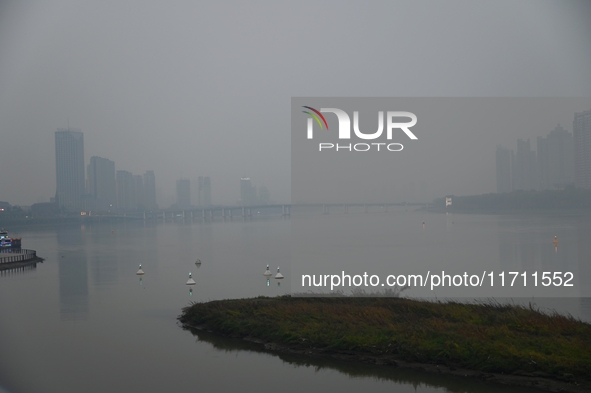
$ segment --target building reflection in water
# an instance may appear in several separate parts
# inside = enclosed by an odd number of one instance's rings
[[[85,240],[85,247],[88,251],[90,256],[89,261],[89,278],[93,287],[102,288],[106,286],[117,282],[119,271],[118,259],[113,257],[113,251],[120,236],[119,229],[116,230],[112,227],[108,227],[100,224],[96,225],[91,225],[87,226],[85,232],[87,236]]]
[[[554,271],[579,270],[575,262],[578,257],[577,246],[581,241],[576,234],[575,222],[573,217],[557,220],[556,218],[548,217],[530,216],[532,217],[499,217],[498,222],[499,250],[499,267],[505,270],[522,271]],[[554,243],[554,236],[558,238],[558,242]]]
[[[591,286],[587,280],[591,280],[591,240],[590,236],[591,232],[591,215],[579,216],[576,223],[577,237],[577,250],[578,258],[577,262],[578,268],[578,276],[576,280],[576,285],[581,289],[580,296],[587,299],[582,299],[582,304],[586,303],[585,309],[591,321]]]
[[[591,287],[584,282],[591,277],[591,214],[581,214],[571,214],[573,215],[547,216],[534,215],[518,217],[512,216],[499,216],[498,221],[499,251],[499,268],[506,271],[551,272],[572,272],[574,276],[572,282],[577,289],[576,294],[577,298],[553,297],[535,299],[539,306],[550,309],[560,309],[578,316],[587,321],[591,321]],[[548,296],[553,296],[549,289]],[[553,241],[556,235],[557,241]]]
[[[58,255],[60,314],[62,320],[87,320],[89,299],[87,259],[85,247],[84,226],[72,226],[70,227],[61,227],[57,228]]]

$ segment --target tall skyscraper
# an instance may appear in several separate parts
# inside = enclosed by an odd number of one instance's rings
[[[241,205],[246,206],[254,205],[256,200],[256,188],[252,184],[250,178],[240,178],[240,187]]]
[[[144,189],[143,180],[141,175],[133,175],[132,202],[132,209],[139,209],[144,210]]]
[[[259,187],[258,198],[258,203],[262,205],[268,205],[270,202],[270,193],[268,189],[264,186],[260,186],[262,187]]]
[[[538,164],[538,168],[540,189],[548,189],[563,188],[568,185],[574,183],[574,143],[572,134],[558,125],[555,129],[549,133],[547,137],[537,137]]]
[[[211,206],[211,181],[209,176],[198,176],[198,189],[197,187],[198,194],[198,205],[204,207]]]
[[[517,145],[517,150],[514,156],[512,154],[512,186],[513,190],[524,190],[528,191],[532,189],[538,189],[536,152],[531,150],[530,145],[530,140],[524,141],[518,138]]]
[[[496,173],[497,193],[507,193],[512,191],[511,180],[511,150],[497,145],[496,156]]]
[[[191,207],[190,188],[190,183],[189,179],[178,179],[176,185],[176,189],[177,207],[181,209],[185,209]]]
[[[591,188],[591,110],[590,110],[579,113],[575,113],[573,123],[574,145],[575,167],[575,186],[578,188]]]
[[[88,193],[94,200],[95,209],[106,211],[113,210],[117,205],[116,192],[115,163],[111,160],[95,156],[92,156],[87,169],[88,189]]]
[[[58,129],[55,135],[56,163],[56,198],[59,206],[67,211],[74,212],[80,210],[82,205],[82,197],[85,192],[84,159],[84,148],[83,133],[78,130],[69,129]]]
[[[134,182],[133,176],[130,172],[122,170],[118,170],[116,173],[117,195],[117,206],[120,211],[129,210],[133,208],[133,202],[134,194],[133,196]]]
[[[144,197],[144,203],[146,209],[157,209],[156,196],[156,191],[155,178],[154,171],[150,170],[143,175]]]

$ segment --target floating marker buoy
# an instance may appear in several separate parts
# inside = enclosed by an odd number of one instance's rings
[[[186,285],[195,285],[196,283],[192,278],[192,276],[190,272],[189,275],[189,279],[186,283]]]
[[[268,263],[265,271],[263,274],[264,276],[268,277],[272,276],[272,272],[270,272],[269,267]]]
[[[200,259],[196,259],[198,260],[195,262],[195,264],[198,268],[200,266],[202,262],[201,263]]]
[[[143,270],[142,271],[142,266],[140,263],[139,268],[139,269],[136,274],[139,275],[143,275],[145,274]]]
[[[277,269],[277,274],[275,275],[275,279],[283,279],[284,277],[280,272],[279,266]]]

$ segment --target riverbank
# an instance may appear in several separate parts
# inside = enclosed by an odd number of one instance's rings
[[[438,303],[396,298],[294,298],[286,296],[277,298],[263,298],[217,301],[194,304],[184,308],[179,320],[185,328],[208,330],[225,336],[242,338],[261,343],[269,350],[307,354],[311,356],[329,356],[352,361],[424,369],[432,372],[465,375],[512,385],[539,387],[551,391],[583,392],[591,390],[591,325],[566,316],[544,314],[528,308],[491,303],[487,304]]]

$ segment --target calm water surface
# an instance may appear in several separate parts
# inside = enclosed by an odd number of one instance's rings
[[[182,308],[192,302],[263,295],[272,296],[290,293],[290,219],[260,217],[251,221],[201,222],[162,222],[78,225],[53,228],[8,228],[12,234],[23,237],[23,247],[34,249],[47,260],[33,269],[0,273],[0,391],[15,392],[133,392],[232,391],[253,392],[270,391],[293,392],[309,391],[484,392],[529,391],[524,389],[509,389],[456,377],[440,376],[405,370],[267,353],[257,345],[204,333],[194,336],[177,325],[176,319]],[[494,247],[485,251],[509,266],[545,263],[562,263],[589,275],[589,219],[574,215],[517,217],[473,215],[455,215],[452,228],[446,215],[394,211],[386,214],[377,213],[324,217],[338,227],[345,225],[365,230],[375,222],[395,219],[398,230],[403,232],[425,218],[434,227],[448,227],[433,237],[433,244],[439,244],[439,236],[468,227],[474,244],[490,244],[491,229],[496,234]],[[537,304],[591,320],[591,303],[588,298],[534,299]],[[273,278],[268,285],[262,274],[267,263],[287,275],[279,287]],[[556,252],[543,239],[561,229],[561,260],[556,262]],[[190,289],[185,285],[190,271],[197,284]],[[145,275],[141,278],[135,274],[141,262]],[[203,261],[200,267],[195,266],[196,259]],[[527,302],[533,299],[516,299]]]

